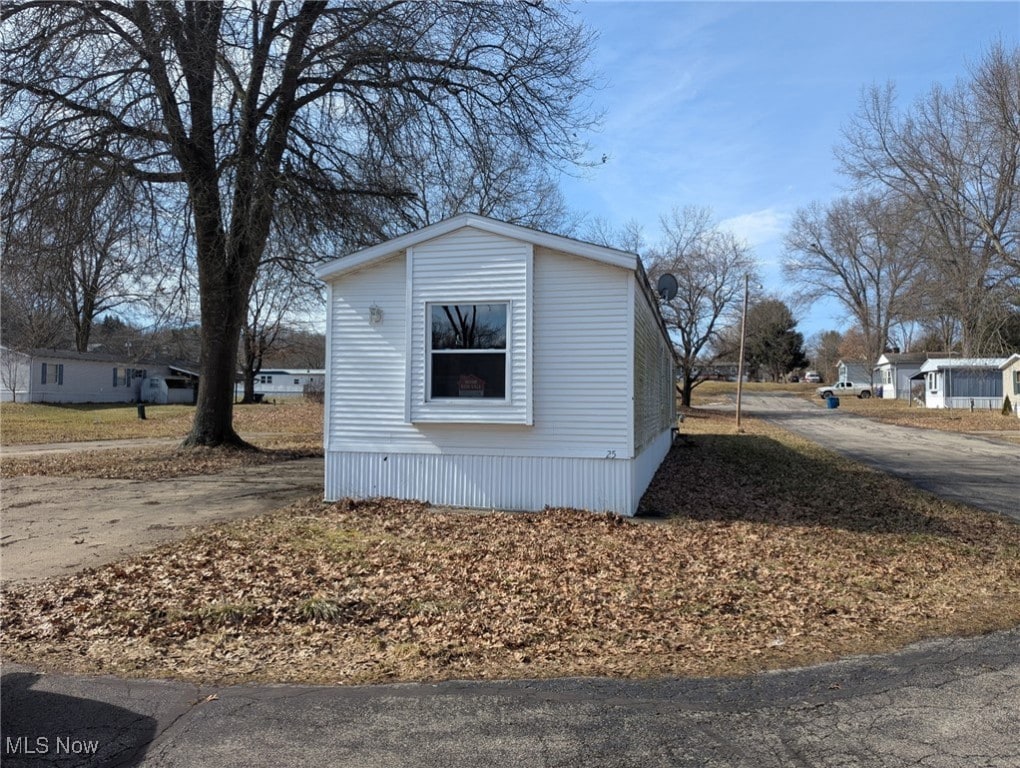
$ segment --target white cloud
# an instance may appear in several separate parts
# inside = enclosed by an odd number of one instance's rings
[[[722,220],[719,224],[720,229],[729,231],[738,237],[746,241],[754,248],[777,240],[783,235],[788,222],[788,215],[773,208],[766,209],[739,215]]]

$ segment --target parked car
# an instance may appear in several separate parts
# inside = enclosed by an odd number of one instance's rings
[[[816,391],[820,397],[826,398],[843,394],[855,396],[866,399],[872,397],[872,388],[870,384],[855,383],[850,381],[842,381],[831,385],[827,385],[816,388]]]
[[[814,383],[818,384],[822,383],[822,377],[818,372],[812,371],[805,372],[804,381],[808,383]]]
[[[791,383],[799,383],[800,380],[798,375],[794,374],[793,374],[788,377],[788,381]]]

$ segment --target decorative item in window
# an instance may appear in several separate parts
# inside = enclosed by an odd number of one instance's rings
[[[430,399],[463,398],[506,399],[507,339],[508,303],[494,303],[490,304],[430,304]]]
[[[376,326],[381,324],[383,320],[383,309],[376,304],[373,304],[369,309],[369,319],[370,325]]]
[[[484,397],[485,383],[481,378],[471,374],[465,374],[458,377],[458,397]]]

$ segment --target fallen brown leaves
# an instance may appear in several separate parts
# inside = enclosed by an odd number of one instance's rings
[[[189,540],[72,577],[32,586],[12,585],[4,595],[4,658],[71,670],[226,682],[248,680],[354,683],[384,681],[596,675],[633,676],[732,674],[819,661],[850,653],[881,651],[926,636],[988,630],[1020,623],[1020,527],[1008,520],[947,504],[751,420],[746,435],[727,435],[731,425],[704,418],[687,442],[674,448],[642,503],[654,517],[638,522],[558,508],[537,514],[471,513],[390,500],[327,505],[312,499],[273,514],[208,529]]]

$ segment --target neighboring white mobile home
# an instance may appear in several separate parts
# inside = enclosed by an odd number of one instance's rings
[[[325,378],[325,369],[286,369],[262,369],[255,377],[254,386],[254,394],[266,397],[301,396],[309,385],[320,387],[324,386]],[[238,383],[236,387],[237,396],[243,395],[244,387],[243,383]]]
[[[325,443],[327,500],[388,496],[456,506],[528,510],[560,505],[631,515],[671,444],[676,421],[672,347],[638,256],[473,215],[462,215],[326,264],[317,273],[328,285]]]
[[[7,402],[64,403],[136,403],[140,397],[147,402],[193,403],[198,376],[194,371],[170,363],[147,360],[139,361],[104,353],[80,353],[73,351],[40,349],[16,351],[0,347],[0,400]],[[159,399],[150,399],[151,388],[142,385],[150,377],[157,377],[164,383]]]
[[[918,374],[922,366],[929,357],[929,353],[904,353],[886,352],[878,359],[874,370],[875,374],[873,383],[877,396],[880,389],[882,399],[894,399],[909,400],[911,396],[911,379]]]
[[[1006,362],[1006,358],[931,358],[922,365],[918,375],[925,375],[925,404],[928,408],[991,409],[1001,408],[1003,399],[1003,381],[1000,367]]]

